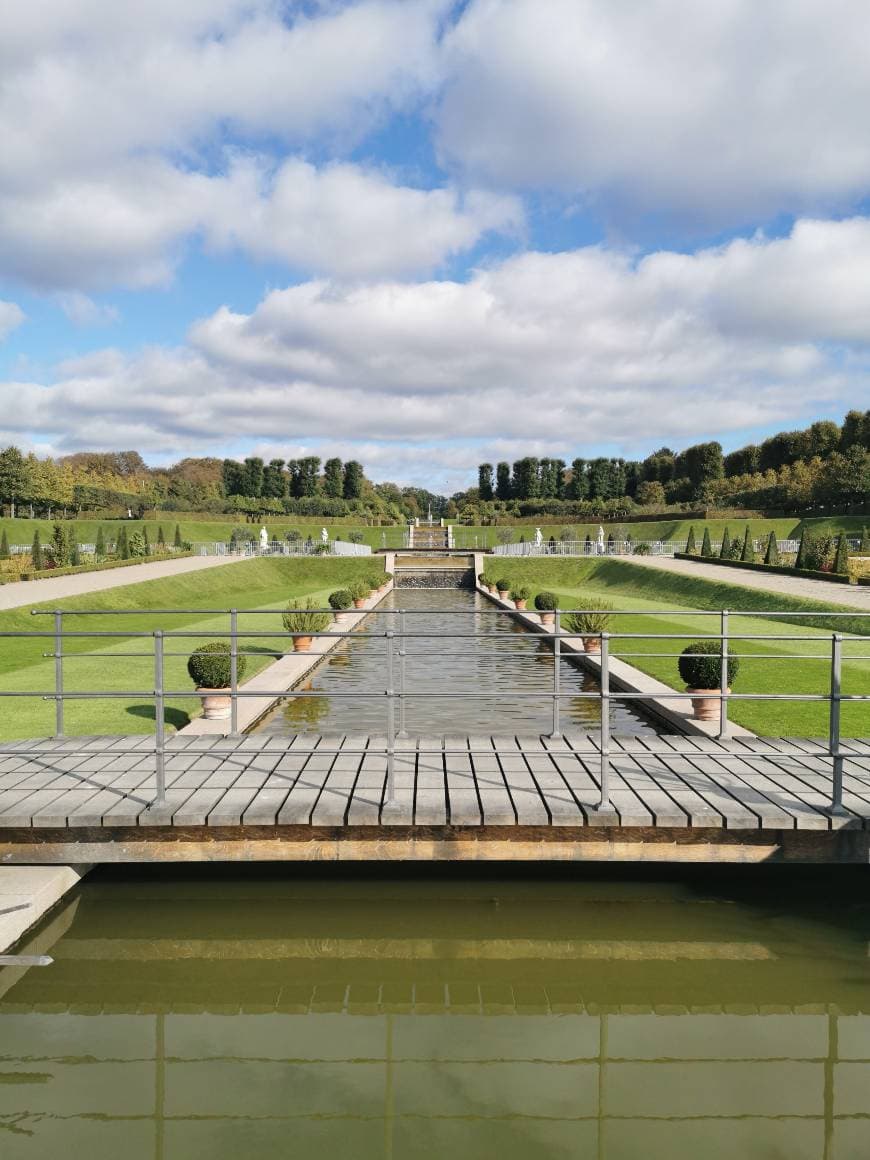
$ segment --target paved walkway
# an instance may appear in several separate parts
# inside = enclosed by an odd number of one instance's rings
[[[772,575],[748,570],[728,568],[713,564],[671,558],[634,556],[627,562],[664,571],[703,578],[748,588],[759,589],[777,594],[828,602],[870,613],[870,586],[861,587],[784,575]]]
[[[165,578],[228,564],[237,563],[247,558],[238,556],[190,556],[175,560],[165,560],[126,567],[24,582],[17,582],[0,586],[0,610],[7,610],[32,604],[101,591],[149,580]]]

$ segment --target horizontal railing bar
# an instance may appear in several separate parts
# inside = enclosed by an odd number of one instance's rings
[[[205,638],[230,639],[236,636],[251,639],[273,639],[279,636],[293,635],[329,639],[349,639],[350,634],[342,631],[302,631],[296,632],[260,630],[244,630],[236,634],[222,630],[204,630],[198,631],[168,630],[162,633],[164,639],[196,639]],[[355,634],[356,639],[384,640],[389,634],[394,640],[405,639],[504,639],[504,632],[403,632],[388,630]],[[605,636],[611,640],[690,640],[697,637],[697,632],[671,633],[632,633],[563,631],[560,635],[561,640],[584,637],[599,640]],[[787,634],[725,634],[709,632],[706,639],[752,641],[756,640],[821,642],[828,640],[828,635],[798,636]],[[114,632],[107,630],[75,630],[62,632],[63,639],[114,638],[138,639],[155,637],[155,631]],[[0,631],[0,638],[56,639],[57,634],[49,631]],[[868,638],[861,634],[840,634],[844,643],[864,641]],[[554,639],[555,633],[541,634],[541,640]]]
[[[676,752],[672,749],[649,749],[642,751],[626,751],[610,750],[611,759],[630,759],[654,756],[673,758],[714,758],[718,760],[744,760],[747,756],[775,761],[782,757],[817,758],[841,757],[847,760],[870,757],[870,751],[844,750],[831,750],[824,748],[813,753],[798,749],[769,750],[704,750]],[[255,750],[222,749],[216,746],[205,749],[186,748],[173,749],[170,742],[165,751],[168,757],[213,757],[223,754],[229,759],[237,753],[251,757],[280,754],[295,757],[354,755],[385,756],[389,751],[386,746],[340,748],[320,747],[294,749],[265,747]],[[396,747],[396,755],[439,756],[486,755],[499,757],[515,755],[540,757],[550,755],[583,757],[600,755],[600,748],[527,749],[519,748],[508,750],[476,747],[468,748],[417,748],[401,749]],[[150,756],[156,752],[154,748],[134,748],[117,746],[86,749],[5,750],[0,746],[0,756],[55,757],[101,756],[106,754],[121,753]],[[76,776],[84,770],[60,770],[59,775]],[[280,771],[270,771],[280,777]]]
[[[58,614],[65,616],[135,615],[229,615],[232,609],[109,609],[105,610],[47,609],[31,609],[31,616],[37,616]],[[814,616],[837,617],[870,617],[870,611],[840,611],[736,610],[729,610],[729,615],[749,617],[810,617]],[[677,615],[710,616],[721,616],[718,610],[639,610],[617,609],[608,611],[609,615],[660,616]],[[404,615],[442,615],[442,610],[420,609],[384,609],[375,607],[371,609],[345,610],[348,614],[397,616],[400,612]],[[450,609],[449,615],[469,616],[488,615],[509,615],[519,610],[491,607],[476,609]],[[285,609],[241,609],[235,609],[239,615],[280,615]],[[562,614],[578,612],[597,612],[601,609],[559,609]],[[306,610],[334,614],[335,609],[327,608]]]
[[[602,700],[601,691],[584,692],[580,691],[556,692],[543,690],[505,690],[501,688],[489,692],[463,691],[444,692],[427,690],[417,692],[383,690],[376,692],[353,691],[347,692],[316,690],[239,690],[233,693],[227,687],[218,693],[229,698],[262,698],[317,697],[331,699],[380,699],[384,697],[406,698],[413,697],[468,699],[490,698],[529,699],[538,698],[551,701],[554,697]],[[833,701],[870,701],[870,694],[797,694],[728,693],[724,696],[717,690],[703,690],[704,700],[726,700]],[[0,697],[24,698],[29,697],[52,701],[62,700],[152,698],[158,695],[156,691],[95,691],[87,692],[17,691],[0,691]],[[698,698],[698,691],[690,693],[667,689],[665,693],[609,691],[609,699],[669,700]],[[163,697],[182,699],[202,697],[202,692],[195,690],[162,690]]]

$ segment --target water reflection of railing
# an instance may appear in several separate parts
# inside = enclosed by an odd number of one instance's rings
[[[142,615],[139,610],[34,610],[33,615],[54,617],[53,631],[0,631],[0,638],[44,639],[53,643],[53,651],[42,655],[55,659],[55,689],[38,691],[0,690],[0,698],[41,698],[56,703],[55,737],[64,737],[64,707],[67,701],[142,698],[154,700],[156,724],[154,749],[156,771],[155,804],[165,803],[166,699],[200,698],[198,690],[166,688],[165,671],[166,658],[189,656],[188,652],[167,651],[166,643],[207,638],[230,641],[231,736],[237,733],[237,705],[245,697],[281,699],[288,690],[247,690],[238,683],[238,657],[261,654],[258,649],[245,649],[242,640],[275,639],[276,630],[239,629],[238,616],[280,616],[280,610],[148,610],[153,616],[228,616],[228,630],[69,630],[64,623],[70,617]],[[734,631],[733,618],[763,618],[836,625],[839,620],[870,625],[870,612],[729,611],[691,611],[692,618],[712,618],[719,630],[706,635],[719,643],[720,689],[703,693],[719,703],[719,739],[729,737],[728,704],[733,701],[826,703],[829,720],[827,753],[832,765],[830,810],[843,814],[843,760],[870,755],[840,746],[842,704],[870,702],[870,694],[847,694],[842,691],[844,644],[857,643],[863,652],[847,655],[849,661],[869,661],[867,636],[833,631],[829,637]],[[384,640],[384,686],[372,690],[330,691],[330,698],[371,698],[385,703],[386,809],[394,805],[397,744],[406,735],[405,705],[412,698],[472,700],[490,698],[493,694],[472,689],[408,690],[405,683],[406,643],[413,640],[464,641],[504,637],[502,633],[463,627],[463,617],[514,616],[514,609],[451,610],[448,615],[457,618],[457,631],[416,629],[413,618],[430,614],[426,609],[400,610],[374,608],[367,615],[383,618],[368,636]],[[584,642],[598,644],[593,654],[599,667],[599,690],[564,692],[561,685],[562,644],[580,639],[563,631],[563,617],[593,610],[556,610],[552,628],[541,638],[551,642],[555,656],[551,687],[543,692],[552,702],[551,738],[560,738],[562,699],[597,699],[601,706],[598,744],[595,754],[600,770],[600,809],[611,811],[611,753],[609,704],[614,701],[650,701],[650,693],[620,690],[611,679],[610,658],[673,657],[678,653],[623,650],[633,641],[679,642],[696,639],[698,632],[662,633],[624,631],[583,633]],[[740,642],[818,642],[828,639],[828,688],[822,693],[733,693],[728,684],[728,658]],[[67,651],[65,643],[84,639],[141,641],[151,644],[150,652],[100,652],[100,659],[149,657],[153,660],[154,688],[105,691],[69,691],[64,684],[64,664],[89,654]],[[806,755],[801,750],[765,745],[757,750],[745,745],[738,754],[717,753],[719,761]],[[620,610],[609,613],[614,618],[675,616],[672,610]],[[499,689],[499,699],[508,701],[528,698],[529,690]],[[322,755],[378,752],[370,746],[359,750],[344,746],[340,750],[318,749]],[[667,692],[667,701],[691,701],[697,691]],[[327,641],[346,638],[341,630],[306,634]],[[817,653],[788,654],[789,661],[824,659]],[[783,660],[782,653],[753,654],[753,659]],[[301,689],[293,697],[321,697],[320,691]],[[271,647],[268,652],[276,659],[291,653]],[[465,747],[463,755],[476,752]],[[332,609],[317,610],[332,615]]]

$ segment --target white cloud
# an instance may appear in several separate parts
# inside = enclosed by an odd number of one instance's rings
[[[870,88],[867,48],[867,8],[863,0],[769,0],[760,6],[756,0],[647,0],[643,3],[608,3],[604,0],[472,0],[448,39],[446,88],[438,119],[443,153],[476,180],[511,187],[553,187],[591,199],[607,214],[624,225],[639,215],[663,213],[699,225],[744,223],[777,212],[852,205],[870,186],[870,137],[865,130]]]
[[[58,304],[63,312],[74,325],[82,327],[101,326],[107,325],[117,321],[120,316],[117,308],[111,305],[98,303],[88,296],[80,292],[73,291],[59,293],[56,297]]]
[[[0,300],[0,341],[4,341],[9,334],[24,322],[25,318],[25,314],[17,304],[13,302]]]
[[[297,159],[276,167],[264,154],[329,145],[348,147],[386,116],[429,91],[437,74],[437,33],[448,0],[362,0],[349,4],[285,4],[270,0],[226,0],[117,5],[113,0],[44,0],[39,4],[15,0],[4,13],[0,97],[0,274],[45,289],[81,291],[117,285],[136,287],[166,284],[191,238],[201,234],[214,243],[234,244],[261,257],[327,273],[352,270],[366,276],[433,268],[453,253],[474,244],[482,231],[516,219],[516,207],[507,200],[473,193],[462,200],[451,190],[417,190],[348,165],[319,171]],[[240,161],[235,151],[241,143],[262,160]]]
[[[25,434],[63,447],[131,445],[162,457],[237,445],[322,441],[378,445],[385,466],[393,455],[437,479],[443,459],[474,464],[481,449],[548,447],[555,453],[616,444],[631,454],[656,445],[839,414],[865,397],[870,343],[870,218],[835,223],[801,221],[787,239],[740,241],[691,255],[661,252],[640,259],[598,246],[560,254],[529,253],[477,272],[468,282],[434,281],[418,284],[383,281],[352,285],[315,281],[269,294],[250,315],[222,308],[193,327],[183,349],[147,348],[134,356],[108,349],[62,364],[52,385],[4,384],[4,438]]]

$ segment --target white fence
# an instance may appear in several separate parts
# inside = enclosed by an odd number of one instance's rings
[[[672,557],[676,553],[685,551],[686,541],[636,541],[616,540],[602,544],[596,540],[586,541],[552,541],[545,540],[541,543],[527,542],[500,544],[491,549],[494,555],[518,557],[559,556],[630,556],[638,553],[640,547],[642,554]],[[785,553],[797,553],[799,540],[784,539],[776,541],[779,551]],[[755,553],[761,553],[766,549],[767,539],[761,538],[753,541]],[[721,549],[721,542],[715,541],[711,544],[714,555],[718,555]],[[701,541],[697,540],[697,549],[700,550]],[[851,546],[857,546],[858,540]]]
[[[203,555],[233,555],[245,557],[264,556],[317,556],[324,555],[347,556],[367,556],[373,554],[370,545],[340,540],[330,540],[326,542],[309,540],[282,541],[272,540],[264,545],[259,541],[225,543],[221,542],[202,543],[198,542],[192,545],[194,552]]]

